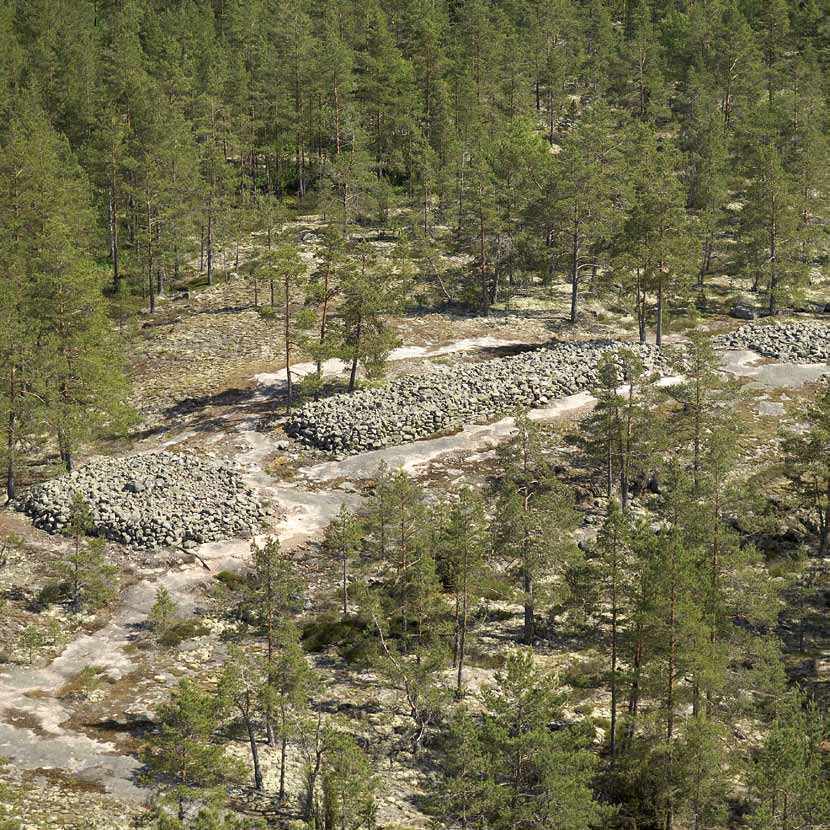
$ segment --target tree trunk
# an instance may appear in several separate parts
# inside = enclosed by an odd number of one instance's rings
[[[465,553],[464,575],[462,591],[462,597],[460,621],[460,628],[458,650],[456,695],[461,698],[462,692],[462,687],[466,640],[466,636],[468,609],[468,594],[467,575],[468,567],[467,558]]]
[[[152,232],[151,211],[151,207],[148,202],[147,209],[147,263],[149,294],[149,307],[150,313],[154,313],[155,309],[155,284],[153,272]]]
[[[362,321],[359,318],[356,327],[356,336],[348,389],[349,392],[354,391],[356,382],[356,374],[358,365],[361,334],[361,325]]]
[[[59,454],[61,460],[67,472],[72,472],[73,464],[72,453],[68,445],[64,431],[60,428],[58,428],[57,435]]]
[[[327,330],[329,296],[329,288],[330,276],[329,269],[327,266],[324,273],[323,300],[321,314],[319,341],[321,352],[324,344]],[[322,358],[318,355],[316,366],[318,381],[318,385],[315,387],[314,396],[315,401],[319,400],[319,385],[322,381]]]
[[[286,411],[289,415],[291,410],[293,388],[290,367],[290,277],[286,274],[284,281],[284,334],[285,362],[287,389]]]
[[[342,611],[344,617],[348,616],[348,556],[346,550],[344,549],[342,557]]]
[[[610,753],[613,765],[616,754],[617,710],[618,706],[617,671],[617,644],[618,612],[616,596],[616,589],[614,589],[614,595],[612,599],[611,644],[611,670],[610,685],[611,699],[610,722]],[[616,584],[616,573],[612,578]],[[615,567],[616,571],[616,553],[615,556]]]
[[[287,752],[287,739],[284,734],[281,739],[280,760],[280,773],[278,798],[280,802],[285,801],[286,792],[285,787],[286,758]],[[282,728],[285,728],[284,723]]]
[[[479,258],[482,310],[485,317],[489,316],[489,284],[487,272],[485,237],[485,226],[483,208],[479,212]],[[484,198],[481,194],[479,198]]]
[[[113,188],[111,186],[109,204],[110,253],[112,266],[113,288],[116,292],[120,289],[120,284],[118,238],[118,226],[117,207]]]
[[[636,284],[636,299],[638,322],[639,343],[645,345],[647,337],[647,315],[645,291],[642,286],[641,271],[639,267],[636,270],[637,275]]]
[[[15,452],[17,440],[17,414],[15,409],[17,398],[17,387],[16,368],[14,364],[10,362],[9,369],[9,409],[7,425],[7,448],[6,487],[8,501],[14,500],[16,493],[15,466],[16,456]]]
[[[770,245],[770,269],[769,292],[769,299],[768,308],[770,315],[775,315],[777,299],[777,290],[779,278],[777,267],[777,224],[774,217],[770,227],[769,237]],[[772,210],[775,210],[775,204],[773,200]]]
[[[306,789],[303,812],[303,818],[306,823],[310,823],[314,812],[315,795],[316,783],[319,776],[322,758],[322,753],[317,749],[315,760],[315,764],[308,773],[306,777]]]
[[[827,553],[830,542],[830,483],[828,483],[828,491],[826,494],[827,504],[820,516],[820,531],[819,556],[824,557]]]
[[[523,585],[525,594],[524,603],[524,640],[526,645],[533,645],[535,631],[534,630],[534,625],[533,580],[530,572],[529,565],[525,562],[523,577]]]
[[[11,409],[8,416],[7,437],[7,454],[6,483],[7,497],[8,501],[12,501],[15,497],[16,493],[15,482],[15,456],[16,434],[16,415],[13,409]]]
[[[157,296],[161,298],[164,294],[165,288],[165,275],[163,257],[162,259],[161,253],[157,260],[156,268],[157,284]],[[157,221],[155,238],[156,242],[156,250],[161,251],[161,223]]]
[[[262,791],[264,788],[263,778],[259,759],[257,743],[253,725],[248,716],[245,716],[245,724],[248,735],[251,754],[253,767],[255,787],[258,791]]]
[[[213,285],[213,225],[212,206],[209,210],[207,230],[206,249],[207,273],[208,285]]]
[[[625,731],[626,743],[634,736],[639,709],[641,678],[643,659],[642,627],[638,624],[636,628],[634,656],[632,661],[631,682],[627,708],[628,720]]]
[[[664,292],[663,277],[661,273],[658,282],[657,305],[656,316],[655,343],[659,348],[662,344],[663,314],[664,300]]]
[[[712,251],[713,247],[711,238],[707,237],[704,243],[701,264],[698,274],[697,284],[698,288],[704,288],[704,278],[711,266]]]
[[[579,243],[578,232],[574,231],[572,238],[571,273],[571,295],[570,322],[575,325],[578,315],[579,268]]]

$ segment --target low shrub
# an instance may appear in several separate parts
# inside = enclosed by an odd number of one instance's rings
[[[305,624],[302,633],[302,644],[309,653],[322,653],[333,648],[344,661],[352,665],[364,665],[368,663],[376,648],[371,632],[365,622],[356,617],[343,618],[332,615],[324,615]]]
[[[175,647],[186,641],[209,633],[209,629],[205,625],[203,621],[196,618],[188,618],[190,619],[178,620],[171,624],[161,635],[158,640],[159,644],[166,647]]]

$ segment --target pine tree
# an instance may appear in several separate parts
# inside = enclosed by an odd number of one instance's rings
[[[314,357],[316,364],[316,374],[307,376],[304,384],[313,391],[314,399],[318,399],[323,380],[322,364],[325,360],[335,357],[338,350],[336,326],[332,332],[331,319],[335,300],[341,292],[343,284],[349,281],[348,269],[352,266],[346,255],[346,240],[337,228],[329,228],[323,231],[318,266],[309,279],[306,303],[318,307],[319,328],[315,336],[309,335],[303,343],[303,349]]]
[[[240,771],[238,764],[226,757],[223,746],[214,742],[214,735],[223,716],[221,699],[200,689],[193,681],[185,679],[180,681],[170,701],[159,708],[158,714],[159,728],[148,740],[142,757],[150,773],[172,782],[171,793],[178,804],[178,817],[180,821],[185,818],[188,804],[201,796],[205,788],[212,788],[226,781],[239,779]]]
[[[825,215],[830,204],[830,144],[824,126],[827,122],[828,112],[822,89],[822,75],[815,62],[814,56],[808,53],[797,63],[792,72],[792,110],[786,130],[785,160],[787,168],[792,175],[797,192],[801,225],[800,232],[803,262],[810,263],[814,261],[820,246],[819,217]]]
[[[756,830],[782,830],[789,827],[818,828],[830,818],[830,794],[824,769],[824,746],[827,739],[827,726],[824,718],[813,703],[795,690],[782,700],[763,746],[754,761],[750,779],[753,808],[749,825]]]
[[[23,61],[23,52],[15,30],[15,4],[10,0],[5,0],[0,5],[0,38],[6,47],[0,60],[0,114],[7,118],[11,115],[10,106],[16,95]]]
[[[678,823],[700,828],[716,828],[724,826],[727,818],[731,769],[726,761],[724,748],[728,741],[726,731],[721,725],[698,714],[691,717],[683,725],[676,750],[675,764],[677,784],[675,811]]]
[[[340,588],[343,616],[347,617],[350,611],[349,600],[349,587],[354,561],[360,550],[364,529],[360,520],[344,505],[338,514],[328,527],[324,544],[324,550],[338,565],[340,573]]]
[[[652,448],[649,407],[653,396],[650,387],[650,377],[646,375],[642,362],[636,352],[627,349],[605,352],[598,365],[598,377],[600,384],[594,391],[597,401],[594,410],[582,423],[577,442],[585,452],[593,467],[602,471],[609,505],[617,491],[623,511],[628,509],[631,485],[645,473]]]
[[[3,279],[0,285],[0,310],[4,324],[0,340],[5,367],[0,399],[4,420],[7,493],[14,495],[17,453],[21,441],[45,420],[57,440],[63,463],[69,468],[78,445],[108,429],[114,430],[127,422],[128,413],[122,402],[126,391],[119,346],[107,320],[101,292],[102,281],[88,253],[94,224],[85,181],[65,141],[53,131],[33,95],[21,101],[4,144],[0,172],[0,235]]]
[[[662,44],[656,33],[649,4],[646,0],[632,0],[626,3],[627,11],[625,38],[620,44],[618,77],[620,102],[640,121],[653,121],[664,114],[667,95]]]
[[[595,273],[600,268],[602,256],[620,220],[620,194],[623,150],[613,115],[608,107],[598,103],[588,110],[572,129],[563,137],[561,151],[555,160],[554,177],[554,200],[551,208],[550,225],[554,230],[556,246],[562,261],[566,262],[571,288],[570,322],[577,323],[580,293],[585,272]]]
[[[286,412],[290,413],[293,400],[294,383],[291,374],[291,359],[292,349],[303,342],[303,333],[309,328],[311,321],[309,310],[302,306],[297,306],[304,293],[308,278],[305,264],[300,257],[295,245],[286,240],[268,253],[268,267],[273,273],[282,290],[282,344],[285,355],[286,389]]]
[[[830,388],[820,391],[813,403],[807,406],[802,416],[808,426],[805,432],[790,432],[784,438],[785,470],[796,497],[797,503],[814,517],[819,539],[819,555],[826,555],[830,542],[830,456]]]
[[[363,365],[371,378],[381,378],[387,357],[397,343],[397,338],[385,319],[387,314],[404,302],[396,280],[380,280],[379,273],[380,266],[367,249],[358,252],[356,266],[348,270],[342,288],[342,303],[340,307],[341,343],[340,356],[351,364],[348,391],[355,390],[358,366]]]
[[[690,247],[689,225],[685,209],[686,195],[677,174],[683,162],[672,144],[659,138],[655,129],[646,125],[635,128],[631,152],[636,158],[633,170],[633,193],[621,235],[620,247],[627,257],[629,265],[636,273],[636,304],[641,332],[645,332],[648,294],[655,296],[655,344],[661,346],[667,301],[672,294],[682,296],[688,284],[692,266],[688,258]]]
[[[466,488],[460,492],[457,502],[453,503],[437,541],[439,562],[444,569],[454,598],[454,625],[453,664],[456,669],[456,695],[461,696],[463,689],[463,674],[467,645],[470,612],[473,605],[481,595],[489,545],[489,534],[482,498],[473,490]]]
[[[694,233],[701,241],[701,254],[698,272],[698,288],[703,286],[705,277],[712,267],[715,255],[715,246],[728,196],[728,148],[727,135],[722,115],[709,93],[713,82],[706,74],[700,77],[696,75],[690,80],[690,111],[685,123],[682,144],[689,162],[687,178],[687,204],[695,219]]]
[[[228,707],[236,710],[242,720],[247,734],[253,769],[254,787],[261,792],[265,788],[259,755],[257,725],[260,715],[264,715],[269,701],[267,668],[264,662],[237,647],[233,647],[229,653],[219,685],[219,695]]]
[[[305,712],[315,680],[314,673],[307,661],[300,643],[300,632],[290,620],[282,620],[276,632],[277,655],[267,666],[267,687],[265,691],[266,717],[275,724],[276,737],[280,743],[279,783],[278,798],[283,802],[286,797],[286,770],[287,748],[296,733],[298,721]]]
[[[570,536],[576,522],[572,495],[565,485],[556,479],[542,453],[542,439],[539,427],[525,415],[517,417],[515,435],[501,454],[503,468],[502,477],[498,483],[496,512],[492,533],[501,557],[517,573],[524,612],[523,641],[531,646],[535,639],[535,615],[539,597],[545,595],[545,582],[558,573],[562,573],[576,555],[576,548]]]
[[[278,649],[281,622],[298,610],[301,604],[304,586],[295,563],[289,555],[283,552],[277,538],[270,538],[261,546],[254,542],[251,547],[252,557],[252,568],[248,574],[242,600],[243,606],[252,616],[264,634],[266,643],[266,666],[270,676],[274,669]],[[271,746],[276,743],[270,710],[266,722],[268,741]]]
[[[729,131],[733,131],[749,118],[762,91],[763,77],[762,55],[753,32],[737,0],[725,0],[713,34],[709,41],[712,45],[709,60],[724,126]]]
[[[157,635],[163,635],[169,628],[175,618],[177,610],[177,606],[168,589],[163,585],[156,591],[156,598],[148,617],[151,626]]]
[[[462,160],[463,169],[459,176],[457,197],[459,205],[457,235],[460,249],[472,256],[475,269],[475,283],[478,289],[471,289],[469,293],[471,299],[477,295],[477,305],[483,315],[488,316],[490,309],[493,282],[491,254],[500,231],[499,217],[497,209],[497,188],[492,159],[494,152],[493,142],[485,136],[479,136],[475,143],[470,142]]]
[[[277,646],[277,637],[280,621],[299,609],[302,601],[303,583],[293,559],[282,551],[278,538],[270,538],[261,546],[254,542],[251,547],[252,559],[252,568],[247,577],[243,603],[249,608],[266,639],[268,665],[272,665]]]
[[[594,577],[601,607],[608,626],[608,637],[610,708],[609,751],[613,764],[617,751],[618,713],[622,688],[621,678],[622,642],[630,621],[634,591],[632,579],[631,525],[616,502],[612,501],[606,518],[591,552],[589,562],[590,572]]]
[[[417,548],[407,523],[407,515],[399,510],[402,503],[399,498],[405,491],[393,482],[390,487],[391,520],[387,526],[389,537],[386,545],[391,559],[384,573],[384,583],[378,592],[363,591],[360,600],[361,615],[376,633],[379,649],[374,665],[386,684],[397,692],[412,724],[412,731],[408,738],[409,749],[415,754],[440,719],[448,697],[448,691],[439,677],[447,664],[446,606],[440,593],[440,586],[433,558],[425,539],[419,540]],[[425,536],[425,530],[419,527],[419,532]]]
[[[66,584],[71,608],[76,613],[84,609],[96,609],[106,604],[117,594],[117,567],[108,563],[104,551],[105,543],[103,539],[84,539],[93,529],[93,517],[89,506],[81,494],[76,493],[72,500],[66,532],[71,541],[70,550],[54,564],[54,574]]]
[[[548,725],[559,717],[565,698],[557,689],[555,681],[535,668],[530,652],[517,652],[509,655],[504,669],[497,673],[495,684],[482,692],[483,715],[480,719],[462,712],[453,722],[450,735],[451,749],[439,783],[440,793],[435,805],[447,823],[500,829],[514,827],[540,828],[554,825],[565,830],[586,830],[602,820],[606,811],[594,798],[590,786],[596,759],[587,748],[588,734],[577,727],[554,732]]]
[[[390,621],[403,654],[417,653],[421,649],[428,651],[441,640],[443,630],[439,618],[443,612],[439,597],[440,591],[427,519],[428,513],[423,490],[401,470],[391,474],[382,471],[375,495],[368,509],[367,523],[370,533],[368,548],[379,561],[381,569],[383,610],[379,616]]]
[[[374,830],[377,808],[375,795],[378,783],[371,762],[354,738],[344,733],[335,733],[328,746],[322,771],[322,781],[321,826],[323,830]]]
[[[718,432],[735,419],[734,402],[739,393],[736,384],[724,379],[720,369],[720,361],[711,343],[704,335],[693,333],[689,339],[689,345],[682,355],[677,356],[675,372],[682,376],[683,380],[666,388],[664,395],[677,403],[668,418],[672,439],[676,446],[686,445],[691,457],[691,467],[694,486],[698,488],[707,442],[717,438]]]
[[[760,45],[763,53],[769,106],[772,107],[775,95],[780,86],[785,60],[785,53],[788,46],[790,31],[790,20],[788,4],[785,0],[769,0],[760,4],[758,17]]]
[[[754,291],[764,282],[767,295],[767,308],[771,315],[783,304],[797,294],[806,276],[806,269],[801,258],[803,233],[804,229],[799,217],[797,183],[786,170],[777,143],[777,133],[763,124],[752,136],[752,149],[748,151],[747,162],[748,185],[746,193],[747,203],[741,213],[741,230],[744,243],[744,268],[752,276]]]

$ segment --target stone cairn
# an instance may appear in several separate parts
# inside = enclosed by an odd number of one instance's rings
[[[737,349],[754,351],[761,355],[793,363],[822,363],[830,360],[830,323],[806,320],[800,321],[765,323],[761,322],[747,324],[728,334],[720,335],[712,340],[715,347],[723,349]]]
[[[191,454],[159,452],[90,463],[68,474],[31,488],[13,506],[32,517],[35,526],[51,533],[60,533],[68,527],[73,496],[78,492],[90,507],[93,523],[92,534],[135,548],[149,550],[167,546],[194,547],[200,543],[244,536],[261,525],[264,511],[255,494],[230,467],[205,460]]]
[[[416,440],[484,418],[510,412],[517,408],[542,407],[556,399],[594,388],[597,383],[597,365],[602,353],[625,346],[638,353],[646,369],[665,370],[665,359],[656,347],[608,340],[562,342],[516,355],[458,367],[440,367],[428,374],[403,376],[379,388],[338,395],[304,405],[291,416],[286,425],[287,433],[307,445],[330,452],[352,454]]]

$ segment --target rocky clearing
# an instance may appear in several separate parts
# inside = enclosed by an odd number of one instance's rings
[[[510,434],[514,420],[503,411],[518,402],[535,403],[532,417],[555,425],[590,409],[592,375],[582,367],[566,379],[487,405],[441,409],[440,390],[427,425],[395,431],[394,440],[380,441],[381,435],[341,446],[354,454],[332,458],[288,439],[278,412],[286,375],[274,367],[273,332],[252,312],[238,309],[248,288],[231,282],[200,293],[181,310],[172,300],[147,335],[135,369],[147,432],[130,450],[140,462],[118,460],[96,468],[116,470],[115,478],[95,479],[108,501],[156,498],[148,509],[158,515],[173,486],[187,503],[199,502],[199,517],[219,510],[242,518],[215,527],[192,526],[181,508],[168,509],[174,522],[130,521],[130,511],[95,517],[111,540],[132,542],[131,549],[111,545],[129,564],[131,576],[117,606],[103,625],[77,631],[44,666],[4,666],[0,672],[0,754],[13,764],[2,772],[28,806],[24,814],[31,827],[70,828],[79,812],[99,827],[124,827],[124,817],[148,795],[140,781],[134,744],[158,703],[181,676],[203,672],[221,662],[225,650],[213,587],[220,572],[241,572],[248,558],[251,540],[242,538],[257,520],[256,540],[274,534],[300,557],[311,584],[324,579],[312,544],[343,504],[356,505],[381,463],[452,486],[469,479],[468,472],[486,463],[496,445]],[[541,317],[451,321],[460,339],[446,337],[451,327],[422,317],[400,322],[402,346],[392,354],[391,376],[418,371],[427,378],[463,376],[470,386],[459,393],[466,401],[475,385],[505,380],[482,360],[545,341],[549,331],[546,315]],[[751,327],[722,338],[724,371],[746,380],[760,430],[773,430],[799,389],[829,373],[827,329],[812,328],[806,344],[789,329]],[[427,772],[392,751],[401,713],[390,710],[390,699],[326,655],[314,658],[327,680],[319,706],[348,708],[360,731],[391,760],[383,768],[382,823],[403,826],[426,826],[417,801]],[[167,650],[149,648],[144,624],[158,588],[164,584],[182,611],[193,612],[203,624],[197,635]],[[504,650],[519,620],[509,612],[482,635],[482,650],[497,657]],[[200,476],[221,475],[221,485],[195,495],[179,482],[167,481],[162,469],[198,470]],[[9,519],[41,558],[56,544],[43,532],[25,526],[20,516]],[[565,642],[545,655],[550,664],[566,668],[575,660],[591,660],[591,648],[577,655]],[[42,528],[61,530],[60,512],[38,508],[35,495],[27,502]],[[494,661],[470,662],[469,679],[475,688],[492,677]],[[528,361],[529,373],[536,372],[539,351],[502,359],[502,368]],[[95,667],[95,688],[71,693],[82,669]],[[195,368],[186,379],[172,376],[183,357],[191,349]],[[602,718],[604,700],[585,697],[580,712]],[[57,789],[71,812],[48,815]],[[233,327],[245,325],[245,338],[230,338],[223,326],[233,318]],[[345,367],[332,361],[324,367],[335,382]],[[227,491],[240,494],[241,502],[220,506]],[[567,346],[557,359],[564,361],[583,347]],[[378,393],[368,390],[355,400],[374,400]],[[79,484],[95,462],[75,474]],[[266,752],[265,769],[273,771],[274,759]],[[301,363],[294,367],[299,375],[314,367]],[[63,506],[69,489],[52,483],[60,492]],[[161,554],[132,550],[163,546]],[[334,397],[317,406],[332,412]],[[348,409],[328,416],[340,422]],[[45,786],[53,795],[40,799]],[[208,341],[210,359],[202,357]]]

